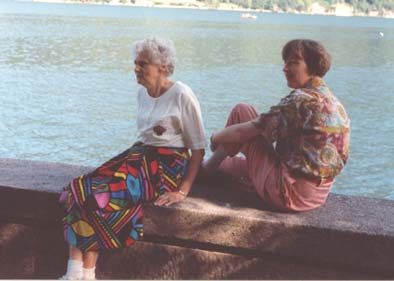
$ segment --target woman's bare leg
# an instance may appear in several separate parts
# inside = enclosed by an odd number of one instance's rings
[[[83,252],[79,249],[75,247],[70,245],[69,248],[69,259],[72,260],[83,261]]]
[[[60,279],[67,280],[73,279],[78,280],[82,279],[83,277],[83,252],[79,249],[75,247],[70,245],[69,248],[69,259],[67,263],[67,267],[65,276],[60,277]]]
[[[83,279],[86,280],[95,280],[95,274],[96,264],[99,256],[99,252],[97,251],[88,251],[84,253],[83,272]]]
[[[84,255],[83,262],[84,268],[93,268],[95,267],[99,256],[99,252],[97,251],[86,251]]]

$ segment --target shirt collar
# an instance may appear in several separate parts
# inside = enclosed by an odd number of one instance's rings
[[[322,78],[317,76],[313,76],[309,81],[307,85],[306,84],[306,88],[316,88],[322,86],[326,86]]]

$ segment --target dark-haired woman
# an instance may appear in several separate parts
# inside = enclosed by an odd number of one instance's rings
[[[245,104],[238,104],[232,111],[228,119],[226,128],[213,134],[211,138],[211,150],[214,152],[210,158],[204,161],[202,166],[205,173],[213,173],[218,170],[236,177],[247,178],[265,203],[276,209],[284,211],[304,211],[313,209],[323,205],[336,176],[340,173],[348,158],[349,152],[350,128],[350,121],[342,104],[331,92],[322,79],[329,69],[331,64],[331,57],[323,45],[317,41],[296,39],[289,42],[283,47],[282,56],[284,63],[283,71],[287,80],[287,85],[294,89],[268,112],[259,115],[252,106]],[[240,151],[244,156],[237,156]]]

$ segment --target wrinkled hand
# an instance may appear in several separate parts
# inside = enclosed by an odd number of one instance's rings
[[[218,145],[214,140],[214,133],[213,133],[210,138],[210,148],[213,153],[216,149],[217,149]]]
[[[175,203],[177,203],[183,201],[186,197],[182,195],[178,192],[167,192],[163,194],[156,199],[153,204],[157,206],[169,206]]]

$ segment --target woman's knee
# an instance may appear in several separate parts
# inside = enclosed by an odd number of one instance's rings
[[[246,103],[238,103],[232,110],[228,120],[227,125],[230,125],[236,123],[241,123],[249,121],[255,119],[258,115],[257,111],[254,108],[254,107]]]
[[[241,112],[251,110],[249,109],[254,107],[249,104],[245,103],[240,103],[236,104],[233,108],[232,111]]]

